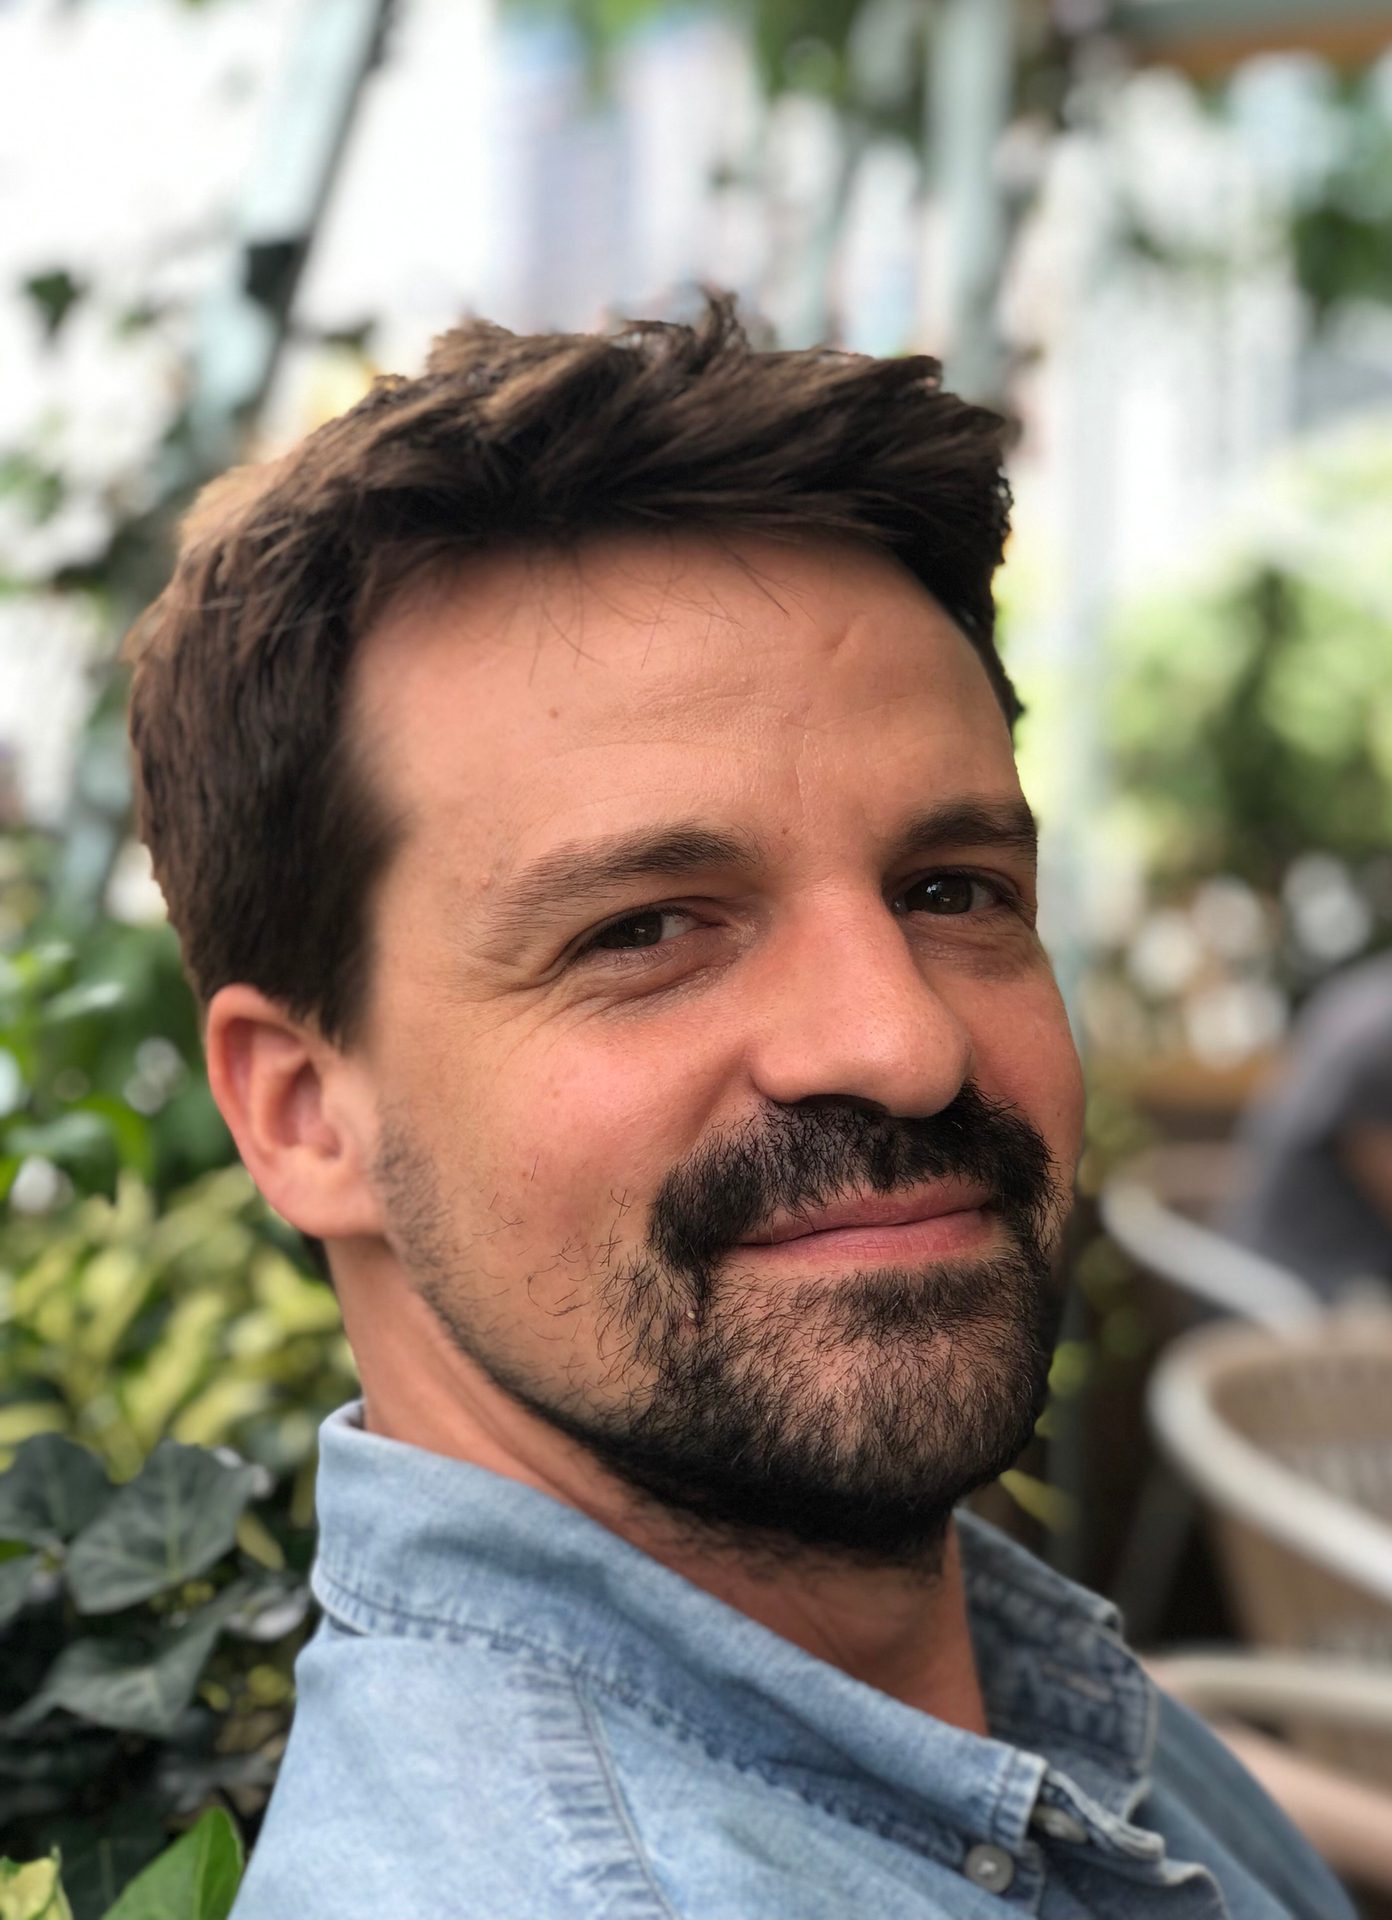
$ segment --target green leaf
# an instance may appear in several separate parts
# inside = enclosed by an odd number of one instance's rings
[[[67,1562],[67,1583],[80,1608],[89,1613],[111,1613],[202,1573],[233,1546],[238,1519],[251,1497],[259,1475],[249,1463],[229,1468],[211,1452],[166,1440],[155,1449],[140,1474],[117,1491],[98,1518],[72,1543]]]
[[[9,495],[22,505],[35,524],[43,524],[57,512],[67,494],[67,487],[61,474],[24,453],[14,453],[0,459],[0,496]]]
[[[15,1054],[8,1048],[0,1046],[0,1119],[7,1117],[18,1109],[26,1100],[27,1090],[24,1070]]]
[[[116,979],[81,982],[59,993],[42,1008],[41,1018],[44,1025],[55,1025],[95,1014],[105,1014],[128,997],[126,987]]]
[[[165,1824],[149,1800],[123,1798],[121,1804],[97,1818],[65,1815],[45,1821],[41,1831],[61,1853],[63,1884],[76,1920],[100,1920],[136,1875],[159,1855],[169,1843]]]
[[[80,1360],[103,1370],[110,1367],[124,1333],[140,1311],[156,1278],[136,1248],[117,1244],[100,1247],[82,1267],[79,1282],[81,1317],[68,1342],[74,1361]]]
[[[20,1864],[7,1859],[0,1859],[0,1920],[72,1920],[72,1913],[60,1882],[60,1861],[56,1849],[49,1859]]]
[[[82,1099],[73,1111],[92,1114],[105,1123],[109,1130],[122,1168],[131,1170],[147,1181],[155,1177],[150,1123],[124,1100],[101,1094],[94,1094]]]
[[[1066,1492],[1021,1470],[1009,1469],[1000,1476],[1000,1484],[1022,1510],[1052,1532],[1064,1532],[1077,1525],[1077,1502]]]
[[[240,1837],[232,1820],[222,1809],[213,1809],[204,1814],[197,1824],[131,1883],[103,1920],[227,1920],[242,1875],[244,1855]]]
[[[69,1423],[68,1411],[58,1399],[51,1398],[43,1400],[0,1399],[0,1449],[15,1449],[41,1434],[62,1433]],[[7,1537],[0,1531],[0,1539]]]
[[[103,1115],[86,1111],[70,1111],[49,1122],[11,1126],[7,1135],[7,1150],[26,1156],[41,1156],[60,1165],[87,1160],[98,1154],[110,1154],[112,1147],[111,1129]]]
[[[57,1433],[44,1433],[25,1440],[9,1469],[0,1476],[0,1539],[22,1541],[36,1546],[70,1539],[92,1523],[111,1497],[110,1483],[100,1462],[89,1451]]]
[[[47,338],[51,341],[59,333],[70,311],[88,292],[86,283],[78,279],[66,268],[58,267],[29,276],[22,284],[23,291],[40,311]]]
[[[33,1574],[40,1561],[38,1554],[26,1554],[5,1559],[0,1565],[0,1627],[6,1625],[21,1609],[28,1595]]]
[[[76,950],[70,941],[50,940],[37,945],[22,947],[8,956],[8,969],[22,989],[28,993],[41,994],[56,989],[57,983],[67,975],[76,957]],[[0,487],[3,487],[4,468],[0,468]]]
[[[54,1662],[36,1693],[8,1720],[7,1729],[14,1734],[30,1730],[57,1707],[98,1725],[163,1738],[170,1734],[192,1698],[208,1656],[229,1615],[244,1599],[242,1588],[234,1586],[194,1614],[182,1627],[163,1633],[152,1642],[131,1637],[78,1640],[67,1646]]]

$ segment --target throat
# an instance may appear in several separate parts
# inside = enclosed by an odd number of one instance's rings
[[[756,1622],[853,1679],[945,1723],[986,1738],[990,1734],[969,1625],[965,1589],[955,1526],[949,1526],[939,1567],[931,1578],[899,1568],[750,1564],[730,1555],[702,1559],[686,1553],[657,1553],[671,1568]]]

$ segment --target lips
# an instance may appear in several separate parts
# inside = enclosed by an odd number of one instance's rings
[[[759,1233],[748,1236],[742,1245],[766,1246],[842,1229],[891,1227],[940,1218],[946,1215],[988,1208],[992,1197],[984,1188],[957,1182],[937,1182],[905,1194],[852,1197],[799,1211],[779,1213]]]

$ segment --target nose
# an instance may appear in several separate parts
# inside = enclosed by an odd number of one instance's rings
[[[824,902],[801,913],[766,949],[750,1064],[760,1092],[778,1104],[833,1097],[870,1105],[896,1117],[926,1117],[947,1107],[971,1075],[972,1045],[968,1029],[913,952],[902,923],[878,897],[835,905]]]

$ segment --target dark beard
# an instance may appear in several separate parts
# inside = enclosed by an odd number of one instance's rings
[[[1062,1208],[1047,1146],[1019,1112],[991,1103],[968,1085],[943,1112],[923,1120],[891,1120],[848,1101],[805,1101],[704,1149],[668,1176],[654,1202],[646,1248],[632,1260],[595,1277],[602,1312],[598,1345],[607,1386],[634,1375],[633,1394],[612,1407],[546,1395],[482,1344],[470,1317],[459,1261],[442,1258],[440,1210],[422,1206],[424,1167],[396,1134],[378,1166],[394,1227],[425,1294],[458,1344],[512,1397],[587,1449],[610,1472],[705,1541],[762,1557],[821,1556],[934,1571],[954,1504],[1011,1464],[1029,1440],[1045,1398],[1055,1312],[1048,1254]],[[805,1209],[866,1188],[886,1194],[949,1176],[985,1186],[1008,1245],[998,1255],[806,1279],[752,1309],[738,1247],[777,1211]]]

